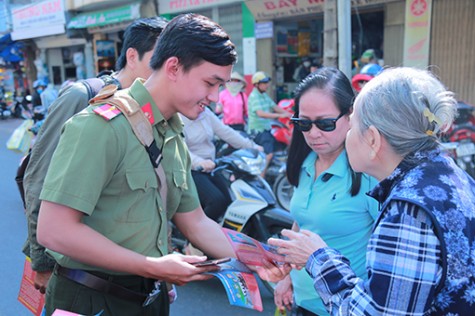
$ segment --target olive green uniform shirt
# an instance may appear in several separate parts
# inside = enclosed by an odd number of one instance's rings
[[[158,187],[158,180],[147,152],[133,132],[125,116],[121,114],[108,121],[93,111],[94,107],[90,106],[76,115],[65,124],[60,141],[52,159],[41,193],[40,199],[68,206],[84,213],[83,222],[121,246],[147,256],[159,257],[168,253],[167,236],[167,222],[177,212],[189,212],[200,206],[196,190],[191,176],[189,155],[182,134],[183,125],[178,115],[174,115],[168,122],[164,119],[150,95],[139,79],[127,91],[140,105],[151,104],[155,121],[153,125],[154,137],[158,147],[162,149],[163,157],[162,164],[166,174],[168,190],[167,199],[167,212],[163,209]],[[60,265],[71,268],[90,270],[104,270],[78,262],[64,255],[48,250]],[[108,273],[118,273],[111,271],[104,271]]]

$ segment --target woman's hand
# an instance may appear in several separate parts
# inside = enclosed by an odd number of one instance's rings
[[[282,313],[286,309],[291,310],[293,303],[293,288],[291,279],[288,274],[284,279],[278,282],[274,291],[274,300],[275,304],[279,309]]]
[[[288,238],[287,240],[272,238],[268,239],[268,244],[274,246],[278,247],[278,253],[285,255],[285,260],[286,262],[300,267],[305,266],[308,259],[315,251],[321,248],[327,247],[327,246],[320,236],[307,230],[301,230],[298,232],[286,229],[282,231],[282,235]]]
[[[276,264],[267,260],[263,260],[263,266],[256,266],[254,270],[256,271],[261,279],[271,282],[277,282],[281,280],[288,275],[291,270],[291,266],[288,264]]]

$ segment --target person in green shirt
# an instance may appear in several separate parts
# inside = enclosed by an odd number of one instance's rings
[[[276,140],[271,132],[272,124],[272,120],[284,117],[290,117],[291,114],[278,106],[266,92],[269,87],[271,79],[268,75],[261,71],[258,71],[253,75],[252,80],[254,87],[248,98],[248,132],[252,135],[254,135],[254,141],[263,147],[266,155],[266,166],[262,174],[264,176],[269,164],[272,159],[276,144]]]
[[[51,315],[55,309],[63,309],[86,315],[169,315],[169,305],[165,282],[181,285],[191,281],[205,280],[212,276],[203,273],[218,269],[217,266],[198,267],[192,264],[204,260],[205,256],[187,256],[179,254],[168,254],[168,220],[172,220],[189,241],[208,255],[216,258],[236,256],[219,225],[203,213],[191,175],[191,161],[182,135],[183,125],[177,113],[194,120],[212,102],[218,102],[219,87],[230,79],[232,68],[237,59],[235,47],[224,30],[219,25],[205,17],[194,14],[185,14],[176,17],[168,23],[157,41],[150,64],[153,71],[147,81],[137,79],[126,92],[139,104],[152,125],[155,141],[162,154],[161,164],[165,170],[167,190],[166,198],[160,195],[158,180],[146,149],[138,140],[125,116],[108,105],[90,106],[65,123],[58,146],[52,158],[40,197],[42,201],[38,225],[38,241],[46,247],[57,263],[46,292],[46,314]]]

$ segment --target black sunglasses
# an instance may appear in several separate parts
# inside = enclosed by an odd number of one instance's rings
[[[291,118],[291,121],[297,129],[298,130],[302,132],[308,132],[312,128],[312,124],[315,124],[316,127],[322,131],[326,132],[330,132],[334,130],[335,130],[337,121],[347,113],[342,113],[336,118],[332,118],[312,120],[305,119],[299,118],[294,118],[296,117]]]

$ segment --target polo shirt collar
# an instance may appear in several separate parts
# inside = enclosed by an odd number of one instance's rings
[[[177,114],[174,114],[167,122],[159,110],[156,104],[148,91],[144,85],[145,79],[137,78],[133,83],[129,89],[129,92],[134,99],[138,102],[141,107],[145,107],[149,103],[151,108],[154,119],[153,125],[161,124],[157,125],[165,127],[168,125],[177,133],[182,133],[183,129],[183,123]]]
[[[326,174],[331,174],[334,176],[343,177],[347,171],[347,168],[349,168],[348,161],[345,148],[339,155],[334,162],[324,173],[320,175],[320,177]],[[315,162],[318,156],[314,151],[311,151],[307,157],[303,162],[302,167],[309,176],[314,175],[315,173]]]

